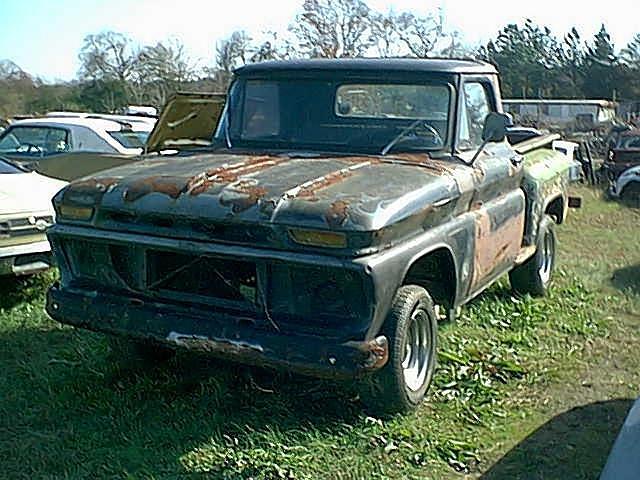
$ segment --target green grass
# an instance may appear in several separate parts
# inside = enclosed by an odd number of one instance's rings
[[[252,478],[256,479],[461,478],[513,479],[518,478],[596,478],[632,398],[638,394],[640,358],[637,351],[640,298],[640,251],[637,238],[640,213],[603,201],[597,192],[582,188],[585,204],[559,231],[561,249],[555,287],[548,299],[515,299],[503,281],[466,307],[458,322],[441,326],[439,366],[428,401],[415,414],[384,420],[367,417],[358,398],[335,384],[229,365],[184,353],[165,366],[142,365],[112,355],[103,336],[57,325],[43,312],[43,295],[54,274],[24,280],[0,279],[0,478]]]

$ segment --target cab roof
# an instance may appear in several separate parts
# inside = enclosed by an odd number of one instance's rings
[[[279,61],[269,61],[246,65],[237,69],[234,73],[240,76],[256,74],[264,74],[270,72],[303,72],[316,71],[329,72],[333,71],[346,72],[350,71],[359,72],[394,72],[435,73],[497,74],[496,68],[488,63],[466,59],[453,59],[433,58],[427,59],[405,58],[343,58],[339,59],[318,59]]]

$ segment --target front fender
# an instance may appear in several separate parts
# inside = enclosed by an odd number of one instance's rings
[[[462,294],[471,277],[470,266],[463,259],[472,257],[474,224],[471,215],[463,215],[451,221],[428,230],[413,238],[376,254],[360,258],[355,261],[362,264],[366,272],[371,276],[374,286],[374,294],[376,306],[372,321],[366,336],[367,340],[373,339],[379,332],[387,316],[397,289],[401,286],[412,265],[424,256],[439,249],[445,249],[451,254],[455,270],[455,306],[459,305]]]

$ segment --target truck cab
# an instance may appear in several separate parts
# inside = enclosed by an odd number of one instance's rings
[[[513,147],[505,139],[510,117],[503,114],[496,68],[484,63],[460,60],[350,59],[270,62],[245,66],[236,71],[216,130],[209,142],[195,141],[185,125],[201,116],[203,99],[194,96],[191,114],[188,99],[180,103],[182,114],[167,122],[167,131],[180,129],[180,139],[154,135],[154,150],[142,160],[75,181],[54,198],[58,222],[48,233],[60,266],[61,280],[49,290],[47,311],[61,322],[126,338],[137,345],[194,349],[239,362],[275,367],[321,377],[356,379],[372,405],[386,411],[407,411],[421,404],[435,369],[438,322],[453,318],[457,309],[508,272],[516,292],[543,295],[549,287],[556,249],[553,225],[565,221],[570,158],[550,148],[553,139],[535,138]]]

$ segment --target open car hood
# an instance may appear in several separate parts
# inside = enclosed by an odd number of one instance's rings
[[[184,146],[209,145],[224,106],[226,95],[215,93],[200,93],[180,92],[170,98],[147,140],[146,147],[147,152],[156,152],[169,149],[179,149]]]

